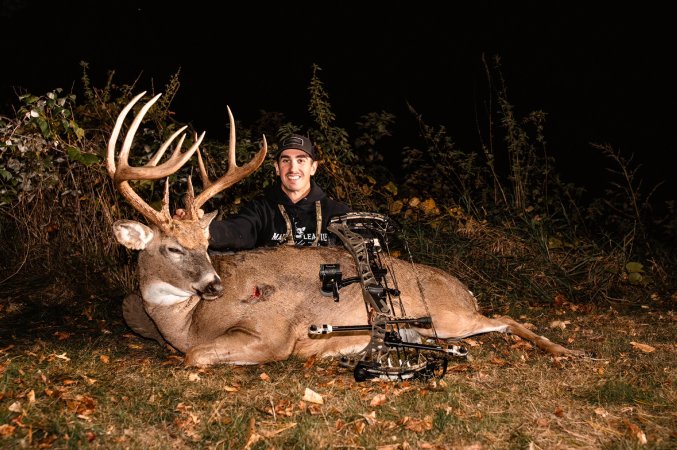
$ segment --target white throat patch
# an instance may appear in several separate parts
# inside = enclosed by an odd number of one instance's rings
[[[142,292],[143,299],[147,302],[152,304],[169,306],[183,302],[189,299],[195,293],[184,290],[165,282],[159,281],[154,281],[145,286]]]

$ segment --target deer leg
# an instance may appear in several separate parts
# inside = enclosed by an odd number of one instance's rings
[[[449,318],[443,322],[443,326],[437,329],[438,337],[445,339],[449,339],[454,338],[458,339],[490,332],[497,332],[513,334],[518,336],[531,342],[544,351],[556,356],[583,356],[585,352],[581,351],[568,349],[558,344],[554,343],[547,338],[531,331],[521,324],[507,316],[496,316],[493,318],[489,318],[480,314],[473,314],[460,317],[456,317],[456,320]],[[423,330],[419,330],[423,334],[427,335],[430,333]]]
[[[282,333],[277,340],[268,335],[264,337],[246,330],[229,330],[229,332],[216,338],[210,342],[194,346],[187,351],[185,357],[185,363],[189,366],[207,366],[219,364],[246,365],[260,364],[272,361],[287,359],[292,353],[295,341],[289,334]]]
[[[143,300],[138,294],[129,294],[123,301],[122,307],[123,317],[127,325],[135,332],[145,338],[156,340],[161,345],[166,345],[167,343],[159,331],[157,327],[145,310],[143,306]]]
[[[504,325],[504,332],[514,334],[522,338],[530,341],[543,350],[555,356],[583,356],[585,352],[577,350],[570,350],[558,344],[554,343],[544,336],[538,335],[508,316],[495,316],[492,320]]]

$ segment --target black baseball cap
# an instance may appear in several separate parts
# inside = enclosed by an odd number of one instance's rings
[[[280,143],[279,146],[278,160],[280,155],[284,150],[291,149],[295,149],[300,150],[304,152],[310,156],[314,160],[316,160],[316,155],[314,147],[310,139],[306,136],[301,135],[297,134],[293,134],[283,139]]]

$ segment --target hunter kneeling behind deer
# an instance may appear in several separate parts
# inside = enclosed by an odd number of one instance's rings
[[[321,294],[317,268],[326,263],[338,263],[344,268],[346,277],[359,277],[353,255],[343,247],[280,245],[209,256],[210,227],[217,212],[201,213],[201,206],[213,196],[251,174],[262,164],[267,152],[265,136],[260,151],[246,164],[238,167],[235,160],[235,125],[229,109],[230,136],[227,172],[214,182],[209,180],[198,150],[204,133],[183,153],[183,134],[169,159],[159,164],[164,152],[186,127],[181,128],[168,139],[144,167],[129,167],[128,158],[135,134],[144,116],[159,97],[155,96],[142,107],[129,127],[117,160],[115,156],[117,141],[129,112],[145,93],[140,93],[120,112],[108,144],[107,169],[116,187],[132,206],[147,219],[149,225],[122,219],[113,225],[117,241],[131,249],[139,250],[138,267],[141,296],[131,294],[122,302],[125,321],[138,334],[170,345],[184,353],[186,364],[201,366],[220,364],[257,364],[286,359],[292,355],[300,357],[346,355],[362,351],[370,342],[370,332],[357,332],[346,335],[309,336],[310,324],[331,323],[339,326],[365,322],[365,303],[361,287],[356,283],[341,288],[341,301],[334,301]],[[508,317],[488,318],[479,313],[475,299],[466,286],[453,276],[437,268],[390,258],[389,269],[398,274],[398,293],[408,317],[431,316],[435,327],[411,325],[411,329],[422,337],[437,338],[440,342],[494,331],[514,334],[528,340],[552,355],[581,355],[534,333]],[[326,241],[322,236],[332,209],[323,210],[321,193],[317,197],[321,204],[316,208],[314,193],[322,191],[309,180],[318,164],[302,144],[292,145],[288,162],[284,157],[289,150],[283,146],[276,165],[282,191],[293,205],[306,201],[312,206],[315,232],[311,244]],[[197,152],[203,186],[202,192],[195,197],[190,181],[181,220],[174,219],[169,211],[169,190],[167,184],[161,212],[154,209],[136,194],[129,182],[135,180],[154,180],[171,176]],[[291,223],[294,214],[270,207],[267,212],[275,226],[263,229],[252,223],[256,238],[244,237],[242,247],[265,243],[269,240],[295,242],[289,233],[303,237]],[[298,198],[284,190],[307,182],[311,186],[310,195],[302,188]],[[339,215],[348,209],[345,205],[334,204]],[[222,226],[215,222],[216,231]]]

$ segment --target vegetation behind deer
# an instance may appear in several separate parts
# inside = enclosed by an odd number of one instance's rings
[[[526,448],[634,448],[647,440],[655,449],[674,446],[674,329],[677,223],[673,202],[655,204],[652,195],[657,187],[643,187],[640,170],[610,144],[591,145],[609,160],[609,187],[601,196],[590,198],[585,186],[574,186],[559,169],[546,141],[546,113],[537,111],[521,116],[510,102],[498,65],[488,67],[488,85],[493,87],[476,149],[459,149],[443,125],[429,125],[412,106],[410,118],[397,118],[386,112],[365,114],[349,129],[338,122],[316,66],[309,85],[310,124],[290,124],[282,114],[268,114],[249,126],[238,122],[238,161],[247,161],[258,148],[262,133],[274,144],[285,133],[309,130],[322,160],[317,180],[332,197],[349,203],[355,210],[383,212],[400,222],[406,244],[393,249],[419,262],[445,268],[471,287],[485,313],[507,313],[558,330],[575,327],[576,346],[604,355],[577,366],[532,353],[517,341],[502,351],[492,337],[470,343],[476,360],[451,368],[445,379],[433,386],[387,384],[357,385],[333,364],[290,361],[257,368],[217,368],[193,372],[178,365],[175,354],[129,335],[119,315],[120,298],[135,288],[134,255],[115,242],[110,229],[116,219],[140,219],[137,213],[118,198],[103,164],[107,140],[119,110],[142,88],[136,84],[115,84],[113,72],[103,88],[92,86],[84,62],[81,95],[59,89],[43,94],[19,93],[15,115],[0,118],[0,265],[0,442],[14,446],[80,446],[160,448],[168,445],[218,447],[306,447],[349,446],[405,448],[419,440],[437,448]],[[138,131],[134,165],[144,164],[156,147],[181,125],[171,118],[171,101],[180,87],[178,73],[167,80],[163,95]],[[274,180],[270,157],[261,169],[204,205],[230,215]],[[209,140],[209,129],[201,150],[214,174],[225,172],[225,143]],[[391,131],[405,121],[414,122],[420,131],[416,141],[400,149],[389,148]],[[188,166],[170,178],[173,201],[180,200],[192,170]],[[160,203],[164,180],[134,186],[145,198]],[[296,398],[303,386],[311,386],[330,400],[323,406]],[[383,163],[387,153],[402,155],[401,168],[392,174]],[[503,411],[516,408],[515,417]],[[225,110],[225,105],[206,106]]]

